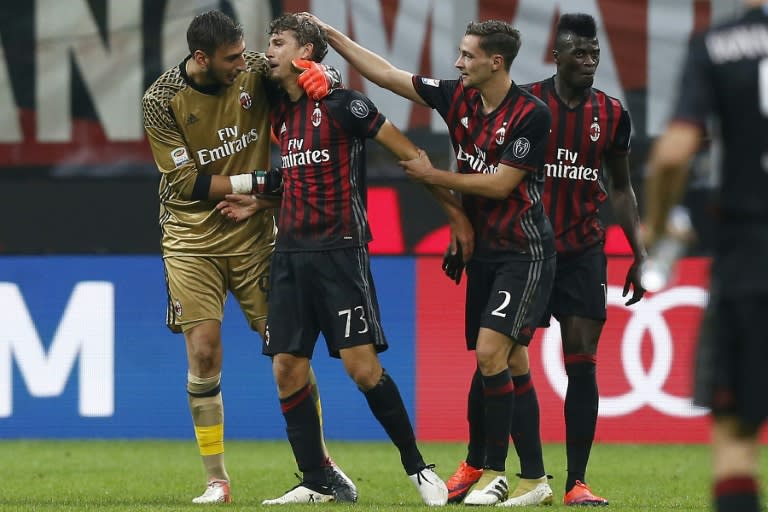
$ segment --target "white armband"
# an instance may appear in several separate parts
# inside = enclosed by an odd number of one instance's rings
[[[229,177],[233,194],[250,194],[253,189],[253,178],[252,173],[248,173],[244,174],[236,175]]]

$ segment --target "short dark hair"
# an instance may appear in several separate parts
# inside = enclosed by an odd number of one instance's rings
[[[521,41],[520,32],[512,27],[510,24],[500,20],[488,20],[480,22],[470,22],[466,27],[465,35],[474,35],[480,37],[480,46],[487,54],[498,54],[502,55],[505,61],[505,68],[508,72],[511,65],[518,53],[521,45]]]
[[[215,53],[216,49],[225,44],[232,44],[236,43],[243,38],[243,27],[223,12],[216,10],[211,10],[204,13],[196,15],[191,22],[187,30],[187,40],[190,53],[194,53],[197,50],[201,50],[210,56]]]
[[[272,35],[289,30],[294,32],[300,46],[310,43],[313,45],[313,52],[310,59],[316,62],[321,62],[326,55],[328,50],[327,35],[326,31],[308,17],[297,13],[285,13],[272,21],[269,25],[268,34]]]
[[[566,34],[573,34],[579,37],[594,39],[597,35],[596,23],[594,17],[588,14],[582,13],[568,13],[561,16],[558,23],[556,31],[556,40],[559,41],[562,36]]]

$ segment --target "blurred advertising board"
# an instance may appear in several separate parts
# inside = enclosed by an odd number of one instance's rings
[[[166,297],[160,256],[0,256],[0,370],[0,438],[186,438],[192,435],[186,396],[186,366],[182,336],[172,334],[164,326]],[[629,259],[609,258],[608,317],[598,352],[598,375],[601,397],[598,442],[705,442],[708,438],[705,411],[690,404],[691,368],[698,325],[706,301],[708,259],[690,258],[683,261],[672,287],[629,308],[622,306],[621,290]],[[439,257],[378,256],[371,261],[390,350],[382,354],[383,365],[396,380],[421,440],[463,440],[466,435],[466,394],[474,365],[473,355],[465,350],[463,322],[464,286],[457,286],[441,274]],[[223,329],[225,356],[222,385],[227,409],[226,431],[229,438],[283,439],[285,430],[267,357],[261,355],[261,338],[248,329],[234,300],[228,300]],[[366,410],[365,399],[347,377],[340,362],[329,357],[321,340],[312,359],[322,394],[327,436],[332,439],[384,439],[385,433]],[[531,345],[532,370],[541,406],[542,437],[546,441],[561,441],[564,435],[562,412],[565,383],[557,326],[539,330]]]

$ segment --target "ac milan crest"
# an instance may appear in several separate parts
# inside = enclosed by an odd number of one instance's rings
[[[601,132],[600,126],[597,122],[593,122],[590,126],[589,134],[590,138],[593,142],[595,142],[599,139]]]
[[[322,114],[320,109],[316,107],[313,111],[312,113],[311,120],[312,124],[314,127],[318,127],[321,123],[322,119]]]
[[[252,103],[252,99],[250,95],[245,91],[241,91],[241,92],[239,96],[239,101],[243,109],[247,110],[251,107]]]
[[[503,145],[505,140],[505,136],[506,132],[505,127],[502,126],[498,131],[497,129],[495,140],[498,145]]]

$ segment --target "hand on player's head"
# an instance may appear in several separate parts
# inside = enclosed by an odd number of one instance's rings
[[[332,88],[332,82],[328,68],[324,65],[310,60],[300,59],[296,59],[292,61],[292,65],[296,71],[301,71],[297,80],[300,87],[304,89],[308,96],[314,100],[319,100],[327,96]]]

